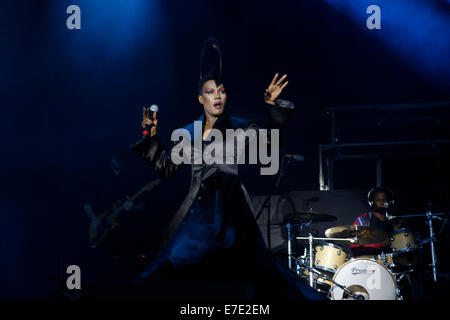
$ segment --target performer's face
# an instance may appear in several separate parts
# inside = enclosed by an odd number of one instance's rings
[[[209,80],[204,83],[201,94],[198,98],[200,103],[203,105],[205,113],[212,116],[218,117],[223,113],[226,101],[227,96],[223,84],[217,86],[215,80]]]
[[[386,208],[387,205],[388,207],[389,199],[388,194],[384,193],[386,192],[380,191],[382,192],[377,192],[374,196],[374,207],[375,209],[380,208]]]

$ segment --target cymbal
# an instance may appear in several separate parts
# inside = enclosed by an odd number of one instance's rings
[[[307,223],[307,222],[311,221],[312,223],[323,222],[333,221],[337,220],[337,217],[328,214],[312,211],[300,211],[291,213],[285,215],[282,222],[277,224],[278,225],[284,225],[288,223],[295,224]]]
[[[366,226],[344,225],[330,228],[325,231],[326,237],[331,238],[356,238],[357,240],[354,244],[366,245],[364,244],[384,243],[389,244],[389,238],[387,233],[381,230],[372,228]]]

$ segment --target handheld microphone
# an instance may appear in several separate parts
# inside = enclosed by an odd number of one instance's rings
[[[155,111],[156,112],[158,112],[159,108],[156,104],[153,104],[150,108],[150,119],[153,120]],[[151,130],[151,128],[155,125],[153,124],[149,125],[145,125],[145,127],[143,131],[143,134],[146,135],[150,134]]]

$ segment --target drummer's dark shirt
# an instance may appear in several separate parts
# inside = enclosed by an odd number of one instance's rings
[[[368,226],[375,229],[379,229],[385,231],[388,235],[392,234],[393,229],[392,222],[388,220],[382,221],[378,218],[371,212],[366,212],[360,216],[355,220],[354,225]],[[390,246],[384,246],[380,242],[375,244],[370,244],[362,245],[352,244],[350,245],[353,256],[370,255],[377,255],[382,252],[387,253],[391,251]],[[370,213],[370,220],[369,218],[369,214]]]
[[[393,228],[392,223],[391,221],[386,219],[387,220],[383,221],[376,217],[372,212],[372,216],[370,220],[370,227],[374,228],[375,229],[379,229],[384,231],[389,234],[390,234],[393,232]]]

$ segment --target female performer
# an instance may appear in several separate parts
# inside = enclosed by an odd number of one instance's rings
[[[273,260],[269,255],[258,227],[254,218],[252,205],[249,195],[239,179],[237,164],[198,163],[191,161],[192,175],[189,192],[176,213],[158,247],[159,254],[139,277],[139,283],[145,282],[147,278],[170,278],[173,282],[192,277],[192,270],[196,270],[197,279],[220,279],[229,283],[240,283],[252,287],[246,297],[251,298],[257,296],[262,286],[260,280],[266,284],[270,277],[266,271],[273,270]],[[213,128],[225,134],[225,129],[261,129],[256,124],[244,119],[231,116],[225,111],[227,98],[225,87],[220,78],[221,72],[221,59],[219,46],[215,38],[209,38],[203,50],[200,65],[200,80],[198,86],[198,100],[204,109],[198,121],[202,124],[201,140],[204,150],[211,142],[208,136]],[[144,137],[130,148],[147,162],[162,178],[166,178],[176,171],[182,164],[175,164],[170,157],[171,153],[166,151],[161,145],[157,133],[158,119],[155,112],[152,116],[149,109],[144,108],[142,127],[151,126],[150,130],[144,131]],[[265,91],[264,100],[269,119],[268,129],[282,129],[294,109],[293,102],[279,99],[280,94],[288,84],[286,80],[287,74],[280,77],[277,72]],[[217,55],[217,62],[211,72],[203,73],[203,55],[207,46],[212,46]],[[194,140],[200,132],[194,132],[194,123],[184,127]],[[189,276],[173,277],[177,270],[190,270]]]

